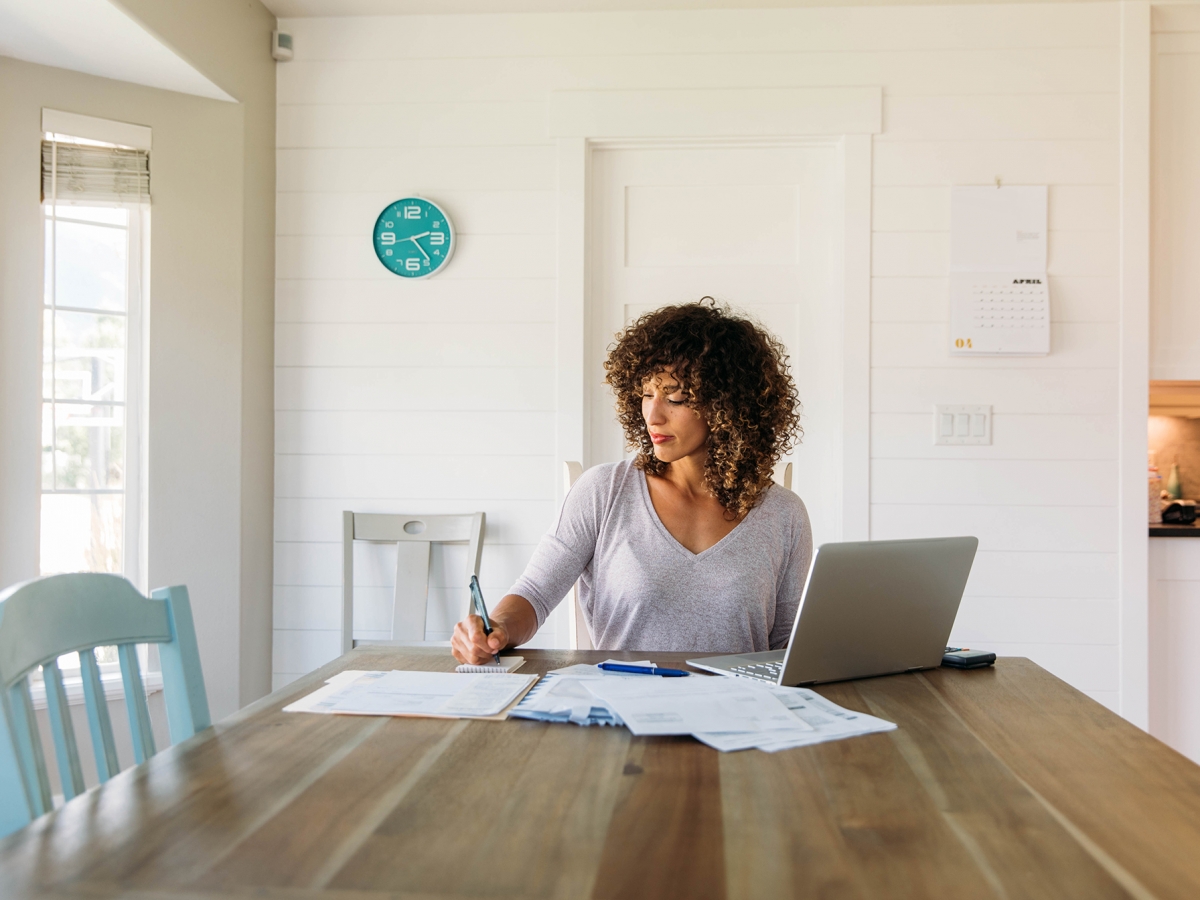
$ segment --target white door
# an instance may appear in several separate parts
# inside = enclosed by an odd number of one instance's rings
[[[618,460],[627,454],[601,364],[616,333],[640,314],[666,304],[693,301],[710,294],[754,318],[780,338],[787,348],[803,406],[804,442],[789,458],[795,465],[793,488],[807,503],[817,543],[841,538],[841,323],[840,280],[843,181],[840,148],[834,143],[746,146],[685,145],[656,148],[602,148],[593,151],[590,204],[587,390],[588,465]]]

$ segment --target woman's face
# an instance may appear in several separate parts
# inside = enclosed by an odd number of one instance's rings
[[[665,370],[646,380],[643,386],[642,403],[642,414],[652,441],[656,458],[668,463],[696,454],[705,454],[709,429],[703,416],[688,404],[685,396],[670,370]]]

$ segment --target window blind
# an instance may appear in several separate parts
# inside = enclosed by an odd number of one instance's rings
[[[149,154],[146,150],[88,145],[44,140],[42,144],[42,201],[56,197],[60,200],[86,200],[132,202],[148,202],[150,198]],[[53,182],[57,176],[57,190]]]

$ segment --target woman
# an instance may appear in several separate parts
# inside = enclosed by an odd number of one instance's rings
[[[587,469],[566,497],[555,526],[540,543],[521,578],[491,612],[492,635],[484,635],[480,618],[471,615],[456,625],[451,650],[460,662],[484,664],[498,651],[529,640],[578,579],[581,605],[597,649],[743,653],[784,647],[787,643],[812,555],[811,529],[804,505],[795,494],[771,484],[774,465],[793,446],[799,432],[798,401],[781,343],[753,323],[705,301],[659,309],[640,318],[620,334],[605,363],[606,380],[616,394],[618,419],[637,458]]]

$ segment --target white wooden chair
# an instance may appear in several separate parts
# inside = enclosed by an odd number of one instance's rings
[[[569,644],[571,649],[589,650],[594,648],[588,624],[579,603],[579,585],[577,581],[571,590],[570,599],[567,612],[568,620]],[[563,469],[564,481],[564,494],[570,490],[583,472],[582,463],[575,461],[565,461]]]
[[[791,490],[793,470],[793,464],[790,462],[781,462],[775,466],[773,474],[773,481],[788,490]]]
[[[590,628],[579,602],[579,586],[577,581],[571,591],[571,599],[568,609],[568,622],[570,649],[594,649]],[[584,471],[581,463],[576,461],[565,461],[563,470],[564,480],[564,494],[570,490]],[[792,462],[780,462],[775,468],[772,479],[786,489],[791,490],[793,467]]]
[[[353,609],[354,577],[353,546],[355,541],[397,544],[397,557],[391,639],[398,642],[420,643],[425,641],[430,557],[432,543],[468,544],[465,583],[479,574],[485,519],[484,512],[459,515],[416,515],[343,512],[343,566],[342,653],[348,652],[355,644],[353,636]]]

